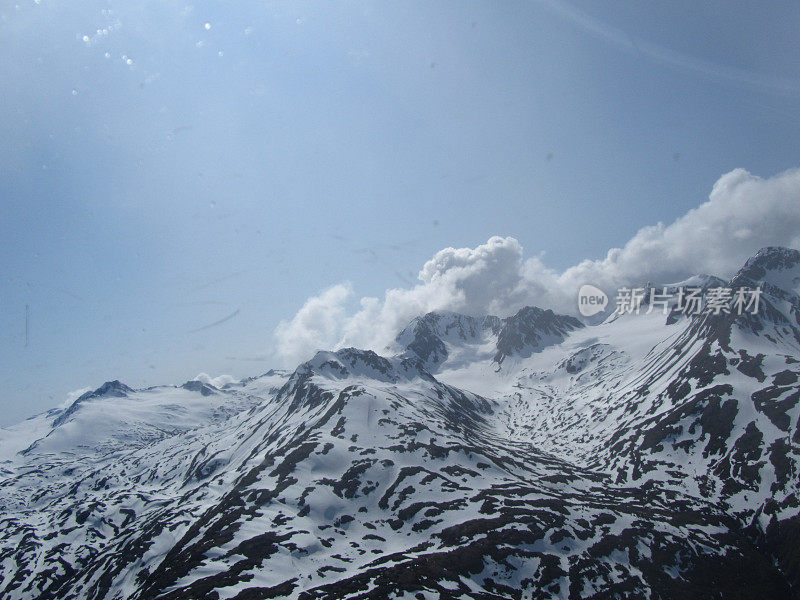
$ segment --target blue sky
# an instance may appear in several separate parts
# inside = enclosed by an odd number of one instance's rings
[[[727,2],[605,3],[555,1],[399,3],[136,2],[40,0],[0,6],[0,231],[3,247],[0,287],[1,426],[65,401],[68,392],[118,378],[133,386],[179,383],[200,373],[256,375],[281,362],[273,348],[275,327],[326,288],[349,281],[354,297],[383,295],[388,288],[413,286],[422,265],[443,247],[476,247],[495,235],[508,236],[557,271],[624,245],[644,226],[672,222],[707,200],[715,181],[737,167],[766,179],[800,165],[800,65],[797,46],[800,6],[770,2],[769,7]]]

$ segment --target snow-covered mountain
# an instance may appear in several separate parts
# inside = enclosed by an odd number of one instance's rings
[[[458,362],[467,366],[488,358],[499,365],[509,356],[526,357],[548,346],[562,342],[570,332],[584,326],[578,319],[535,307],[523,307],[514,315],[504,319],[494,316],[478,318],[451,312],[433,312],[414,319],[396,338],[394,349],[399,349],[404,355],[418,357],[427,368],[435,369],[444,362],[451,364]]]
[[[274,372],[217,388],[198,380],[180,386],[133,390],[116,380],[80,397],[69,408],[53,410],[0,433],[0,598],[238,599],[447,598],[799,598],[800,590],[800,252],[767,247],[750,259],[729,283],[702,275],[678,285],[762,288],[758,314],[623,314],[588,327],[575,318],[528,306],[509,318],[432,313],[413,319],[384,354],[351,348],[319,353],[292,372]]]

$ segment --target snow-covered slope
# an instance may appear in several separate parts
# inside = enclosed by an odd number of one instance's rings
[[[625,314],[593,326],[531,306],[506,319],[433,312],[419,317],[401,332],[387,356],[352,348],[318,354],[291,373],[275,372],[217,388],[205,381],[138,391],[112,381],[62,410],[51,411],[0,433],[0,595],[4,598],[236,599],[279,598],[796,598],[800,585],[800,489],[800,252],[769,247],[750,259],[730,283],[703,275],[676,285],[762,287],[762,307],[757,315]]]

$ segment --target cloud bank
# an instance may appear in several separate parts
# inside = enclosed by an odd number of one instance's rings
[[[348,310],[354,294],[349,283],[338,284],[309,299],[291,320],[281,322],[275,330],[276,352],[287,366],[307,359],[317,350],[353,346],[381,351],[390,344],[398,331],[416,316],[434,310],[450,310],[475,315],[494,314],[505,317],[525,305],[536,305],[569,314],[576,314],[575,298],[579,287],[589,282],[610,292],[622,286],[636,286],[648,281],[669,283],[700,273],[729,277],[762,246],[776,245],[800,248],[800,169],[794,169],[765,180],[738,168],[717,180],[707,201],[670,224],[660,223],[640,229],[622,248],[612,248],[602,260],[585,260],[560,273],[547,267],[539,257],[525,259],[522,246],[513,237],[494,237],[474,248],[446,248],[436,253],[421,269],[417,286],[386,290],[384,298],[362,297],[356,310]]]

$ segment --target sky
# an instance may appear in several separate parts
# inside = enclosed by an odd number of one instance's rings
[[[482,2],[120,2],[112,0],[35,0],[0,3],[0,373],[0,427],[73,399],[76,392],[116,378],[134,387],[181,383],[202,373],[240,378],[278,367],[292,368],[317,348],[350,344],[380,348],[403,320],[433,308],[508,313],[526,302],[566,310],[574,286],[583,281],[608,286],[649,277],[678,278],[702,271],[727,276],[763,244],[797,245],[800,227],[800,68],[800,5],[794,2],[759,5],[736,2],[602,3],[553,0]]]

